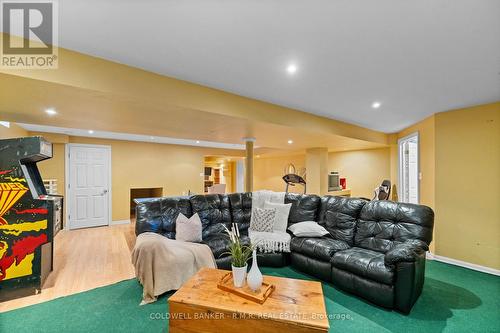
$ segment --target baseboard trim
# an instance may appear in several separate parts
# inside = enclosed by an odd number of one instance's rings
[[[110,226],[112,225],[116,225],[129,224],[132,222],[128,219],[124,220],[116,220],[111,222],[110,225]]]
[[[500,270],[467,262],[447,257],[434,254],[430,252],[427,252],[426,257],[429,260],[434,260],[466,268],[498,276],[500,276]]]

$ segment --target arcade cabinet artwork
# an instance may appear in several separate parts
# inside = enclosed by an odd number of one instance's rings
[[[2,301],[39,293],[43,283],[52,269],[54,205],[56,198],[48,197],[39,172],[36,163],[52,157],[52,144],[39,137],[27,137],[14,139],[0,140],[0,301]]]

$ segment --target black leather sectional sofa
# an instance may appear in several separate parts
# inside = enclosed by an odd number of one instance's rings
[[[425,253],[432,238],[434,215],[433,210],[426,206],[386,201],[368,201],[359,198],[290,194],[286,194],[285,203],[292,203],[289,218],[289,224],[305,221],[316,221],[327,229],[330,234],[320,238],[307,238],[291,237],[291,253],[280,253],[262,254],[258,259],[260,265],[279,267],[291,264],[294,268],[329,282],[342,289],[362,297],[378,305],[408,314],[421,292],[424,283],[425,261]],[[175,219],[180,212],[189,217],[195,213],[199,213],[203,226],[203,241],[212,249],[219,268],[230,269],[230,257],[221,254],[227,251],[228,239],[225,235],[223,225],[229,226],[233,222],[237,223],[244,241],[249,242],[247,234],[250,223],[252,200],[252,193],[235,193],[226,195],[196,195],[189,197],[172,197],[152,199],[143,201],[136,206],[136,234],[147,232],[157,232],[169,238],[175,238]]]

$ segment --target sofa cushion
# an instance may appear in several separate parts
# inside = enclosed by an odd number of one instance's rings
[[[168,238],[175,239],[175,222],[179,213],[183,214],[188,218],[192,216],[191,204],[188,198],[184,197],[166,197],[155,199],[140,203],[136,207],[136,224],[135,229],[136,235],[145,232],[156,232]]]
[[[293,237],[291,241],[290,247],[292,252],[300,253],[309,257],[325,261],[330,262],[334,254],[339,251],[349,249],[349,245],[343,241],[325,237],[317,238],[311,238]]]
[[[299,222],[291,225],[288,229],[294,236],[299,237],[322,237],[329,234],[329,233],[325,228],[314,221],[305,221],[303,222]]]
[[[285,196],[285,204],[292,203],[288,220],[288,225],[295,223],[306,221],[317,221],[317,214],[319,207],[320,201],[320,197],[316,195],[297,194],[293,193],[287,193]]]
[[[233,222],[238,224],[240,232],[247,231],[249,227],[251,219],[252,203],[252,192],[248,192],[244,193],[233,193],[228,195],[229,200],[231,208],[232,220]]]
[[[389,308],[393,308],[396,295],[394,286],[368,279],[345,270],[332,267],[331,270],[331,280],[335,285],[335,286],[368,300],[380,306]]]
[[[203,228],[202,237],[205,238],[211,235],[223,233],[225,229],[224,229],[223,225],[229,228],[232,220],[231,216],[229,199],[227,195],[210,194],[208,195],[195,195],[190,198],[193,213],[198,213],[202,222]]]
[[[192,217],[188,218],[181,213],[179,213],[176,222],[176,232],[175,239],[181,241],[190,242],[194,242],[198,243],[202,241],[202,227],[201,220],[196,212]]]
[[[276,214],[275,219],[273,226],[273,231],[278,232],[286,232],[288,224],[288,217],[290,212],[291,204],[282,204],[270,202],[265,202],[264,204],[264,208],[267,209],[274,209],[276,210]]]
[[[385,265],[384,260],[384,254],[363,248],[354,247],[343,251],[336,252],[331,260],[332,264],[335,268],[341,269],[372,280],[389,285],[393,285],[394,274],[393,269]]]
[[[276,208],[269,209],[259,208],[254,208],[252,212],[253,216],[250,226],[250,231],[265,232],[272,232],[273,228],[276,218]]]
[[[432,232],[434,217],[434,212],[428,206],[404,203],[398,203],[390,201],[371,201],[364,205],[362,209],[358,220],[354,244],[356,246],[384,253],[388,251],[393,247],[404,242],[409,239],[414,239],[423,241],[428,245],[432,239]]]
[[[367,202],[366,200],[358,198],[352,198],[337,196],[322,196],[320,206],[318,217],[319,224],[324,226],[330,233],[334,239],[341,240],[352,246],[354,242],[354,237],[357,220],[363,207]]]
[[[204,238],[202,242],[210,247],[214,255],[215,259],[218,259],[229,255],[224,253],[229,251],[230,240],[227,234],[215,234]],[[250,241],[249,237],[245,235],[240,236],[240,241],[245,245],[249,245]]]

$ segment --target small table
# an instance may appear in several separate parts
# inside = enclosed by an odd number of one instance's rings
[[[174,333],[179,332],[185,333],[190,332],[222,333],[226,332],[247,333],[273,333],[284,332],[288,333],[327,332],[329,327],[321,284],[320,282],[269,276],[264,276],[264,280],[275,285],[276,289],[262,305],[217,288],[217,283],[228,271],[217,269],[205,268],[202,269],[169,298],[169,331]]]

